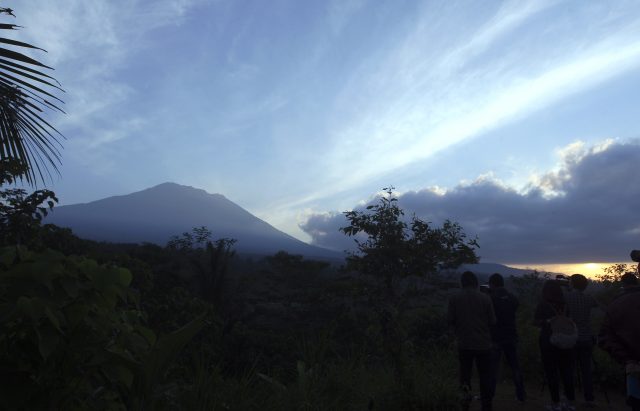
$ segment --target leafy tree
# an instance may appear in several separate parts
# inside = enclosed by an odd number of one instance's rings
[[[441,227],[435,227],[414,215],[408,224],[404,218],[404,211],[398,206],[397,197],[394,193],[394,187],[384,188],[384,195],[380,196],[378,203],[367,206],[365,211],[353,210],[344,213],[350,225],[339,229],[349,236],[354,236],[358,251],[349,255],[347,259],[347,268],[382,279],[387,296],[394,296],[394,280],[410,275],[431,276],[437,274],[440,270],[454,268],[466,263],[478,263],[478,258],[474,251],[478,246],[476,239],[469,240],[459,224],[446,220]]]
[[[189,250],[206,248],[207,242],[211,241],[211,236],[212,234],[210,230],[204,226],[199,227],[194,227],[191,232],[184,232],[181,236],[176,235],[172,236],[167,244],[168,248],[176,250]]]
[[[228,238],[222,238],[215,240],[211,240],[212,232],[204,226],[193,228],[191,232],[185,232],[180,236],[172,236],[167,245],[169,249],[179,251],[187,255],[198,279],[201,293],[203,298],[217,306],[221,304],[223,291],[226,281],[226,276],[231,259],[236,255],[233,246],[237,240]]]
[[[355,210],[344,213],[350,225],[339,229],[349,236],[354,236],[359,251],[350,254],[347,258],[347,268],[376,278],[382,282],[382,287],[378,288],[379,296],[369,295],[369,305],[377,314],[382,345],[393,366],[396,380],[405,388],[411,388],[411,381],[409,377],[409,348],[406,344],[407,338],[407,330],[405,326],[407,312],[405,299],[398,299],[394,289],[395,280],[412,275],[432,277],[438,274],[440,270],[456,267],[464,263],[475,263],[479,260],[474,251],[478,246],[476,239],[468,240],[459,224],[447,220],[441,227],[435,227],[413,215],[408,224],[404,217],[404,212],[399,206],[393,187],[383,189],[384,193],[376,204],[368,205],[364,211]]]
[[[51,110],[63,112],[58,105],[63,101],[51,93],[62,90],[59,83],[52,77],[46,74],[41,70],[51,68],[20,52],[27,50],[44,50],[29,44],[4,37],[0,37],[0,73],[0,159],[12,158],[27,166],[20,170],[19,176],[24,178],[29,184],[35,184],[38,179],[44,181],[44,172],[50,176],[49,168],[57,172],[57,166],[60,161],[60,140],[62,136],[43,116],[46,111]],[[15,30],[20,27],[11,23],[0,23],[0,30]],[[15,17],[12,9],[0,7],[0,15]]]
[[[0,243],[6,245],[16,245],[25,244],[35,239],[42,220],[58,200],[52,191],[44,189],[28,194],[24,189],[11,188],[0,191]],[[0,185],[15,183],[15,176],[25,172],[26,167],[15,159],[3,158],[0,162]]]

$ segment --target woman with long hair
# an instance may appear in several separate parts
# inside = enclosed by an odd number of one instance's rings
[[[552,322],[566,317],[568,313],[561,285],[557,280],[546,280],[543,286],[541,299],[536,309],[534,317],[534,324],[540,328],[539,343],[542,363],[552,402],[546,409],[550,411],[575,411],[574,401],[575,397],[573,375],[573,348],[562,348],[556,344],[552,343]],[[563,404],[560,402],[559,383],[561,378],[567,403]]]

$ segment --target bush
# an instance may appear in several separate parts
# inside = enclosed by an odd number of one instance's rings
[[[14,248],[0,249],[0,376],[0,409],[158,409],[158,403],[164,403],[168,395],[161,385],[167,370],[183,346],[204,327],[204,316],[198,317],[176,331],[158,338],[154,332],[145,326],[145,314],[139,308],[137,297],[130,287],[132,276],[128,270],[114,266],[102,265],[91,259],[73,256],[69,257],[51,250],[36,253]]]
[[[133,384],[134,373],[113,357],[124,356],[138,362],[141,353],[153,344],[156,335],[143,325],[143,316],[136,306],[136,300],[128,286],[131,280],[131,273],[125,269],[98,265],[95,261],[80,257],[68,257],[50,250],[38,254],[22,250],[19,260],[15,248],[4,248],[0,254],[0,303],[2,315],[0,319],[0,374],[4,376],[0,388],[3,409],[40,409],[121,408],[125,401],[123,396]]]

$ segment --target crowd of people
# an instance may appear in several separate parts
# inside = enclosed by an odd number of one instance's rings
[[[626,273],[621,279],[622,289],[619,296],[606,307],[602,307],[591,295],[585,292],[590,281],[582,274],[574,274],[568,279],[549,279],[544,282],[539,302],[532,320],[539,329],[539,345],[545,385],[548,389],[551,401],[547,411],[575,411],[575,376],[578,375],[582,383],[582,392],[586,407],[594,407],[594,388],[592,368],[592,355],[596,343],[625,368],[627,385],[627,403],[633,411],[640,411],[640,285],[636,273]],[[455,332],[458,344],[460,385],[463,392],[463,409],[468,410],[472,401],[471,386],[472,369],[475,362],[479,378],[481,407],[483,411],[492,410],[498,375],[503,356],[511,370],[517,400],[524,403],[527,399],[523,375],[518,361],[516,315],[519,303],[517,298],[505,288],[504,279],[498,272],[490,276],[488,286],[479,287],[478,279],[473,272],[467,271],[461,274],[461,291],[450,297],[448,309],[448,322]],[[598,336],[592,330],[591,313],[597,307],[606,313]],[[564,396],[561,401],[560,390],[561,383]]]

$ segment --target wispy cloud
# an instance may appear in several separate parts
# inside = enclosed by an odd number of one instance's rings
[[[25,27],[15,36],[46,49],[49,53],[36,55],[39,59],[56,68],[55,76],[62,84],[66,92],[63,97],[67,114],[54,119],[60,130],[69,137],[65,154],[92,164],[101,157],[95,152],[107,144],[124,139],[139,131],[140,118],[138,114],[130,112],[129,100],[136,95],[138,85],[118,74],[130,64],[130,58],[147,46],[146,34],[165,26],[182,24],[189,9],[206,0],[170,0],[150,1],[128,0],[106,1],[61,0],[56,2],[42,1],[26,2],[15,7],[19,23]]]
[[[640,16],[631,14],[626,20],[611,22],[605,33],[583,34],[575,38],[559,37],[555,43],[545,43],[555,35],[564,36],[565,32],[552,26],[566,23],[560,19],[545,26],[546,32],[537,38],[531,34],[540,29],[537,17],[553,8],[557,2],[513,2],[499,8],[488,20],[458,36],[459,44],[441,44],[436,48],[438,32],[450,27],[439,27],[432,11],[425,9],[423,20],[399,47],[388,50],[382,65],[367,60],[353,76],[348,86],[343,90],[338,108],[347,110],[353,117],[334,133],[333,147],[325,160],[325,168],[330,170],[326,180],[335,182],[344,190],[354,188],[366,181],[427,158],[443,149],[504,125],[557,103],[567,97],[584,91],[640,66]],[[328,196],[331,192],[320,189],[306,196],[303,202]],[[528,28],[528,34],[517,36],[523,28]],[[576,21],[571,29],[578,29]],[[327,184],[333,191],[336,186]]]
[[[640,67],[640,7],[631,3],[588,4],[566,1],[512,1],[498,4],[457,1],[444,3],[428,2],[406,25],[412,29],[389,31],[390,41],[352,69],[328,111],[333,123],[313,167],[323,171],[304,183],[290,188],[289,194],[269,203],[262,214],[290,232],[297,232],[292,222],[301,217],[298,209],[341,201],[368,186],[379,187],[387,182],[385,176],[423,163],[444,150],[524,119],[542,110],[552,110],[568,98],[595,89],[609,80],[620,77]]]

